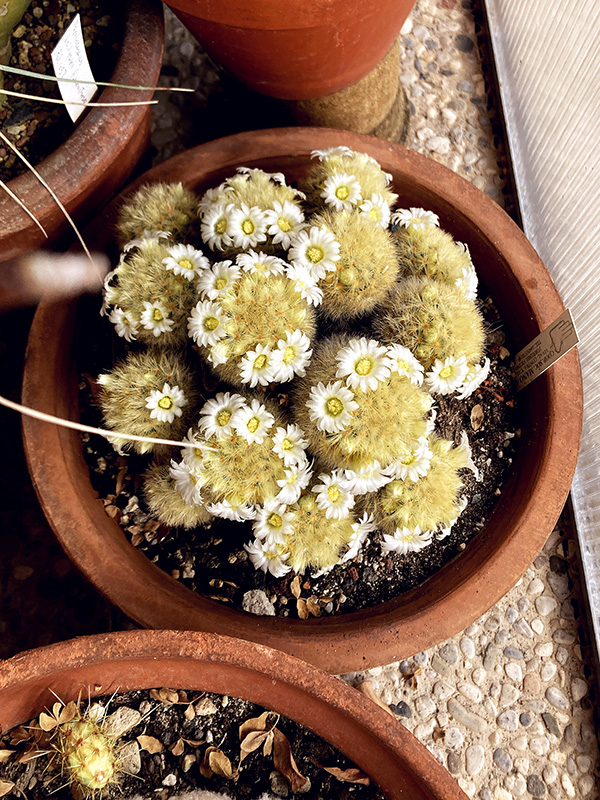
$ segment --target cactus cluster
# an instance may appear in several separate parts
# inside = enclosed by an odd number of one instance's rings
[[[132,350],[125,360],[99,379],[106,424],[110,429],[183,441],[180,454],[159,447],[143,481],[145,501],[163,523],[188,528],[208,524],[214,516],[250,524],[255,538],[245,546],[253,566],[280,578],[291,570],[324,569],[354,557],[368,536],[379,528],[384,549],[401,553],[419,549],[447,532],[463,508],[461,470],[473,468],[466,434],[458,447],[435,435],[434,395],[454,393],[461,399],[473,392],[487,376],[489,361],[482,362],[486,334],[476,303],[477,278],[467,248],[439,229],[437,215],[417,208],[392,210],[397,197],[390,188],[390,178],[371,157],[342,147],[313,153],[315,160],[299,190],[287,185],[284,175],[243,168],[198,200],[180,184],[145,187],[124,206],[118,226],[124,253],[106,283],[104,311]],[[201,397],[194,385],[194,360],[199,358],[226,384],[209,397]],[[320,321],[335,322],[357,318],[362,333],[319,336]],[[199,235],[189,226],[191,209],[198,209]],[[143,454],[153,445],[121,443]]]

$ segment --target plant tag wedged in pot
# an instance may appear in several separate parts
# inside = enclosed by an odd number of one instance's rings
[[[515,356],[515,378],[518,390],[523,389],[545,371],[553,364],[578,344],[579,340],[570,311],[566,309],[555,321],[548,326]]]
[[[73,105],[72,103],[86,103],[90,101],[97,89],[88,59],[84,42],[80,16],[78,13],[59,41],[51,55],[55,73],[58,78],[66,78],[71,81],[78,79],[87,83],[59,82],[59,89],[62,97],[66,104],[66,109],[74,123],[85,110],[85,105]]]

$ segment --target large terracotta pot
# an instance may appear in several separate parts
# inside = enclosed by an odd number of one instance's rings
[[[262,646],[217,635],[163,631],[136,631],[80,638],[27,652],[0,663],[0,732],[5,732],[35,716],[55,702],[57,696],[65,703],[78,697],[109,695],[116,691],[167,687],[177,689],[206,691],[242,698],[284,715],[310,729],[334,746],[371,777],[390,800],[466,800],[466,796],[447,772],[415,737],[382,709],[347,684],[288,655]]]
[[[171,8],[212,57],[253,90],[272,97],[291,100],[303,100],[327,95],[345,88],[361,79],[381,61],[392,45],[413,5],[415,0],[378,0],[368,3],[363,0],[233,0],[165,0]]]
[[[35,167],[75,219],[81,220],[92,211],[105,205],[129,177],[148,144],[152,106],[91,108],[66,141]],[[49,236],[48,241],[32,220],[6,192],[0,192],[0,261],[4,261],[51,243],[70,229],[64,215],[49,193],[29,171],[9,182],[9,188],[41,222]],[[155,0],[128,0],[125,6],[120,54],[110,82],[130,85],[153,86],[158,79],[162,60],[164,33],[162,6]],[[105,87],[96,102],[121,102],[150,99],[150,93]]]
[[[213,631],[256,641],[291,653],[332,672],[346,672],[391,662],[429,647],[462,630],[498,601],[519,579],[543,545],[564,505],[577,459],[582,409],[582,389],[578,357],[573,350],[519,394],[522,435],[510,477],[488,522],[462,553],[420,586],[377,607],[345,615],[303,621],[246,614],[192,592],[160,570],[129,543],[118,524],[106,514],[91,485],[78,433],[27,418],[23,422],[26,452],[33,481],[45,513],[68,555],[100,590],[136,622],[147,627]],[[483,283],[494,299],[518,350],[563,312],[562,302],[543,264],[518,227],[493,201],[455,173],[404,147],[361,135],[321,129],[281,129],[236,135],[195,148],[151,170],[142,180],[182,180],[199,192],[218,183],[238,165],[282,171],[292,180],[305,171],[311,150],[342,144],[373,155],[391,175],[401,206],[420,206],[438,212],[443,227],[468,245]],[[23,384],[23,403],[60,416],[77,417],[77,374],[72,351],[76,304],[40,306],[32,326]],[[115,211],[114,203],[101,215],[90,234],[91,242],[104,247]]]

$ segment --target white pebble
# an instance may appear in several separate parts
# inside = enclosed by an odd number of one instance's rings
[[[510,662],[505,665],[505,671],[508,677],[512,680],[518,683],[522,682],[523,676],[521,667],[518,663]]]
[[[514,765],[517,770],[520,774],[527,775],[529,772],[530,766],[530,762],[529,758],[523,757],[514,759]]]
[[[483,768],[485,756],[485,751],[481,745],[472,745],[466,749],[465,755],[466,759],[466,767],[468,774],[473,776],[478,774],[481,770]]]
[[[554,648],[552,642],[543,642],[545,643],[540,643],[535,646],[534,651],[538,656],[543,657],[548,657],[552,655]]]
[[[472,684],[461,684],[458,688],[459,692],[465,697],[473,702],[477,703],[481,703],[482,695],[481,690]]]
[[[516,712],[512,710],[508,710],[501,713],[497,718],[497,723],[499,726],[501,728],[508,731],[516,731],[519,725],[518,716]]]
[[[170,773],[163,779],[162,784],[162,785],[167,786],[175,786],[177,782],[177,779],[175,774],[174,773]]]
[[[548,764],[543,768],[542,776],[546,784],[550,785],[556,781],[558,774],[556,767],[552,764]]]
[[[572,681],[571,688],[572,694],[574,702],[578,702],[588,693],[588,686],[585,680],[580,678],[576,678]]]
[[[475,647],[473,642],[468,636],[463,636],[460,641],[460,648],[466,658],[471,659],[475,656]]]
[[[557,606],[557,600],[553,597],[545,595],[541,595],[535,599],[535,605],[536,609],[541,616],[548,616],[551,612],[555,610]]]
[[[555,686],[547,687],[545,694],[546,699],[555,707],[564,710],[568,710],[570,706],[568,699],[562,690]]]
[[[499,700],[500,707],[504,707],[509,706],[516,702],[520,695],[519,691],[513,686],[509,684],[503,684]]]
[[[544,625],[541,619],[536,618],[531,621],[531,628],[539,635],[543,634],[544,629]]]
[[[425,718],[430,716],[435,713],[436,709],[435,703],[433,701],[428,695],[423,694],[416,698],[415,703],[415,707],[419,715]]]
[[[471,675],[472,680],[477,686],[481,686],[485,682],[486,676],[486,672],[483,668],[479,667],[474,669]]]
[[[437,681],[433,687],[433,695],[438,701],[442,701],[447,699],[454,693],[455,689],[443,681]]]
[[[575,790],[572,781],[567,773],[563,773],[561,777],[561,782],[562,786],[568,797],[575,797]]]
[[[556,664],[553,661],[547,662],[543,665],[540,673],[542,680],[547,681],[551,680],[554,676],[556,674],[557,668]]]
[[[528,745],[528,741],[527,736],[523,735],[516,738],[511,742],[511,746],[516,750],[521,752],[526,750]]]
[[[505,780],[506,787],[512,794],[514,796],[520,797],[525,793],[527,786],[525,779],[519,774],[514,775],[509,775]]]
[[[429,721],[421,723],[416,726],[413,732],[416,737],[422,740],[426,738],[431,735],[435,726],[435,719],[431,718]]]
[[[595,785],[595,781],[593,777],[589,775],[585,775],[579,782],[579,787],[582,795],[585,796],[589,794]]]
[[[448,747],[457,748],[461,747],[464,742],[464,737],[462,733],[457,727],[451,727],[446,729],[444,736],[445,745]]]
[[[448,137],[440,136],[434,136],[427,140],[427,146],[430,151],[437,153],[441,155],[445,155],[449,152],[450,148],[450,141]]]
[[[409,14],[400,31],[401,34],[406,36],[406,35],[410,34],[413,29],[413,23],[412,18]]]
[[[512,796],[508,791],[501,787],[496,787],[494,794],[494,800],[513,800]]]
[[[589,772],[592,764],[592,761],[590,757],[586,755],[581,755],[576,758],[577,767],[582,774]]]
[[[536,755],[540,757],[547,754],[550,748],[550,744],[548,738],[544,736],[539,737],[535,737],[530,740],[529,745],[530,750]]]
[[[537,595],[541,594],[544,590],[544,583],[538,578],[534,578],[528,586],[527,590],[528,594],[533,595]]]

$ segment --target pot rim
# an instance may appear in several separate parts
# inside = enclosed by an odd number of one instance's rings
[[[107,179],[115,168],[115,154],[134,151],[131,139],[136,139],[137,154],[143,143],[145,125],[149,124],[151,106],[91,107],[63,143],[36,165],[36,169],[71,213],[80,202],[86,202],[99,183]],[[159,77],[164,39],[163,9],[158,0],[129,0],[124,7],[121,47],[110,82],[145,86]],[[0,197],[2,261],[48,242],[26,213],[5,192]],[[43,224],[51,238],[55,235],[55,228],[64,228],[66,224],[63,214],[49,193],[31,172],[27,171],[7,183],[11,190]],[[122,102],[151,99],[152,93],[105,87],[98,98],[98,102]],[[97,142],[103,137],[110,145],[110,149],[100,147]],[[13,239],[27,235],[26,243]]]
[[[171,688],[208,691],[242,697],[285,715],[309,728],[336,747],[373,778],[391,800],[401,800],[408,790],[416,800],[466,800],[466,796],[448,772],[403,725],[351,686],[287,654],[253,643],[214,634],[192,632],[139,630],[82,637],[24,652],[0,663],[0,731],[4,732],[36,715],[59,698],[65,703],[79,695],[94,697],[132,689]]]
[[[576,463],[582,416],[582,386],[577,353],[572,350],[520,394],[528,427],[501,500],[485,527],[460,554],[419,587],[381,605],[340,616],[306,620],[252,616],[191,592],[158,568],[129,544],[117,523],[106,516],[88,481],[77,476],[84,464],[77,434],[25,417],[23,423],[26,456],[40,502],[65,551],[97,588],[134,620],[145,627],[211,630],[277,647],[333,672],[348,672],[396,661],[429,647],[464,629],[513,588],[544,543],[563,508]],[[453,172],[405,147],[362,135],[324,129],[291,128],[240,134],[196,147],[156,167],[129,187],[175,175],[195,186],[192,170],[214,184],[240,163],[279,171],[298,168],[311,150],[343,144],[374,156],[386,171],[395,172],[397,192],[400,178],[409,183],[411,191],[436,197],[435,210],[451,233],[468,231],[476,265],[478,251],[497,261],[483,266],[510,313],[517,313],[518,326],[512,330],[521,347],[565,309],[543,264],[516,224],[489,198]],[[76,414],[77,397],[63,398],[45,370],[65,356],[74,304],[41,305],[33,322],[24,374],[23,402],[51,413]],[[92,236],[106,230],[117,200],[104,211],[90,230]]]

